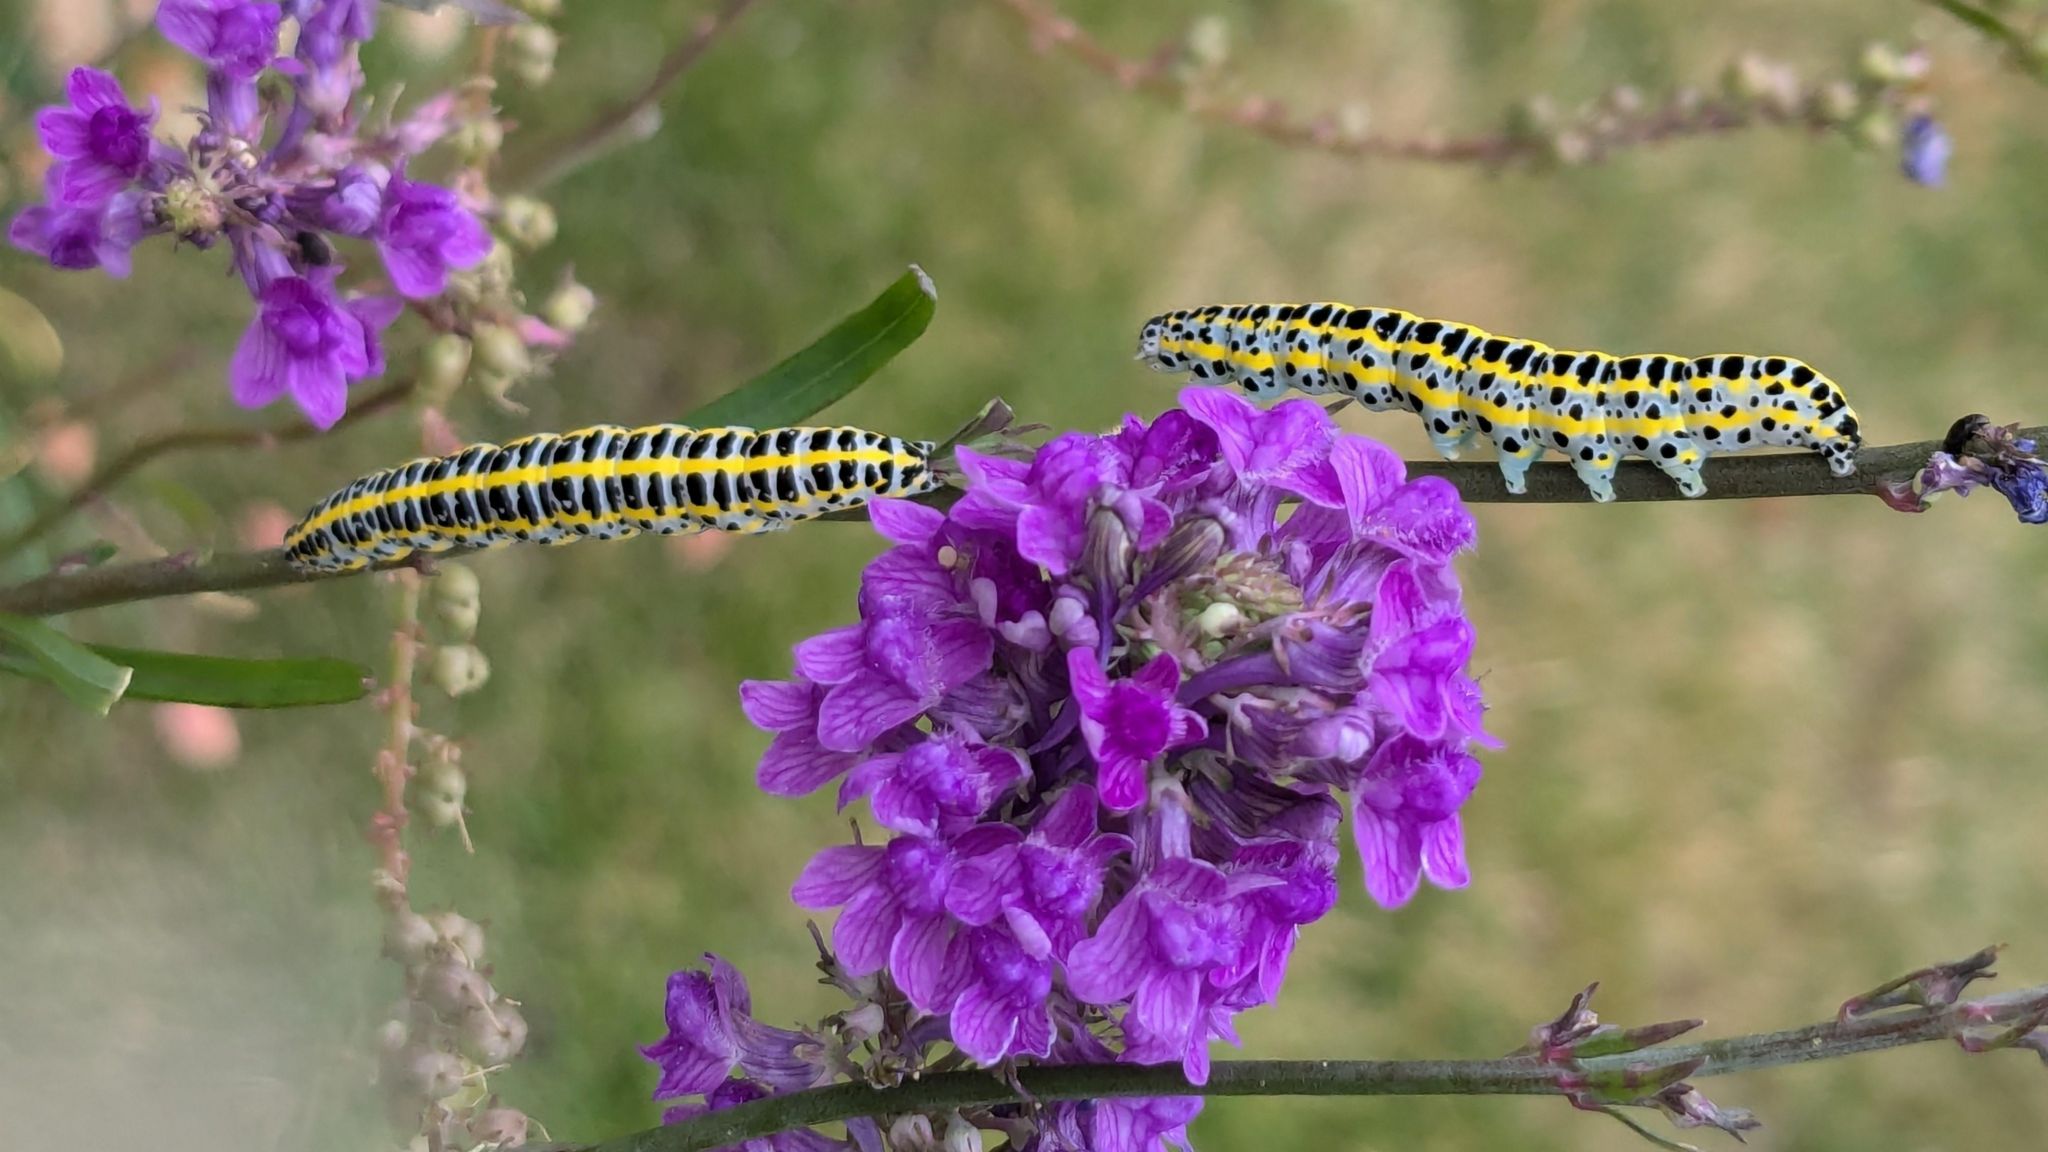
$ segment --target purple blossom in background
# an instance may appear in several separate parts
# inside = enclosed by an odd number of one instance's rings
[[[472,268],[489,254],[492,240],[479,220],[459,205],[453,192],[438,186],[410,181],[401,172],[394,172],[384,190],[384,205],[376,229],[377,246],[397,292],[412,298],[429,298],[445,292],[450,271]]]
[[[1900,166],[1904,175],[1914,183],[1929,187],[1940,187],[1945,183],[1948,164],[1953,153],[1953,143],[1947,132],[1932,116],[1921,114],[1913,118],[1902,133]]]
[[[841,805],[865,797],[887,840],[826,848],[805,867],[792,892],[801,907],[840,909],[825,970],[857,1005],[822,1026],[820,1045],[845,1054],[836,1077],[897,1078],[925,1065],[944,1041],[973,1063],[1177,1063],[1195,1083],[1207,1079],[1212,1040],[1235,1041],[1234,1016],[1278,996],[1300,931],[1329,912],[1338,895],[1339,830],[1348,812],[1371,898],[1390,908],[1412,899],[1423,880],[1452,889],[1470,880],[1459,812],[1481,777],[1471,746],[1489,744],[1478,686],[1466,670],[1475,643],[1451,560],[1474,543],[1473,523],[1447,482],[1409,478],[1391,451],[1339,431],[1323,409],[1298,399],[1263,410],[1220,388],[1186,391],[1182,409],[1102,435],[1062,434],[1024,461],[961,449],[967,494],[947,511],[877,500],[872,520],[891,545],[862,575],[859,622],[796,645],[796,679],[743,685],[746,715],[774,738],[759,767],[764,789],[802,795],[839,778]],[[1069,1103],[1001,1112],[1014,1145],[1049,1152],[1158,1152],[1183,1145],[1199,1099]]]
[[[103,269],[115,279],[127,278],[131,270],[130,249],[154,228],[148,201],[139,193],[125,192],[97,204],[65,205],[54,188],[50,189],[50,203],[35,204],[23,210],[9,225],[8,241],[16,247],[42,257],[55,267],[68,270]],[[50,173],[54,184],[57,172]]]
[[[65,104],[43,109],[36,118],[39,138],[53,160],[44,203],[29,206],[10,223],[8,241],[59,268],[128,275],[130,249],[147,234],[166,231],[202,250],[225,240],[256,310],[230,366],[230,392],[238,404],[257,408],[289,394],[317,427],[330,427],[346,410],[348,383],[384,372],[381,334],[401,308],[393,296],[348,294],[337,287],[347,264],[336,240],[371,240],[399,296],[422,299],[445,293],[451,273],[477,266],[493,245],[481,220],[448,189],[406,177],[406,163],[454,128],[460,107],[451,94],[434,97],[373,135],[361,122],[356,47],[376,31],[376,0],[162,0],[155,21],[163,37],[200,60],[207,69],[208,104],[203,128],[183,143],[154,139],[157,105],[131,106],[114,76],[89,67],[73,70]],[[295,23],[293,56],[277,56],[287,19]],[[266,74],[285,83],[258,85]]]
[[[115,77],[97,69],[81,67],[72,71],[67,84],[69,106],[52,106],[39,111],[35,119],[41,145],[56,161],[52,201],[64,207],[99,206],[141,176],[151,157],[153,144],[150,129],[159,111],[153,99],[146,110],[130,107]]]
[[[263,288],[258,308],[230,363],[230,385],[236,403],[248,408],[262,407],[288,394],[316,427],[325,429],[337,422],[345,411],[347,382],[382,371],[381,333],[396,317],[402,305],[394,299],[373,297],[344,301],[333,292],[333,270],[313,269],[308,276],[280,276]]]

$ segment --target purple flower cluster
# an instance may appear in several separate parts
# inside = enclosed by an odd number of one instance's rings
[[[745,683],[745,714],[774,737],[758,768],[761,787],[778,795],[803,795],[837,779],[841,807],[863,797],[890,839],[824,849],[803,870],[792,895],[806,909],[840,909],[831,937],[840,984],[863,1006],[799,1042],[753,1045],[735,1023],[698,1042],[701,991],[670,995],[671,1036],[646,1052],[664,1070],[660,1094],[707,1093],[707,1105],[840,1077],[875,1079],[874,1050],[898,1076],[942,1040],[983,1068],[1015,1061],[1177,1063],[1194,1084],[1207,1080],[1211,1040],[1235,1040],[1233,1017],[1276,997],[1301,928],[1327,914],[1337,898],[1338,829],[1347,806],[1371,896],[1389,908],[1410,900],[1423,879],[1451,888],[1468,882],[1459,810],[1481,775],[1469,746],[1487,743],[1478,686],[1465,672],[1473,641],[1451,560],[1475,541],[1474,524],[1448,482],[1409,478],[1384,446],[1339,431],[1321,407],[1296,399],[1263,411],[1226,390],[1195,388],[1151,424],[1130,417],[1113,435],[1062,434],[1025,462],[960,450],[968,492],[948,513],[906,502],[876,502],[872,521],[893,546],[864,571],[859,623],[798,644],[795,680]],[[1198,1099],[1074,1102],[980,1116],[1024,1149],[1144,1152],[1182,1144]],[[775,1068],[803,1051],[804,1076]],[[721,977],[681,972],[688,990]]]
[[[260,407],[288,394],[318,427],[331,426],[345,411],[348,384],[383,372],[381,334],[402,309],[401,297],[430,298],[446,290],[450,270],[473,267],[488,254],[492,241],[479,219],[448,189],[407,179],[405,163],[449,131],[452,100],[432,100],[410,118],[370,133],[359,120],[356,95],[363,84],[356,47],[375,32],[376,0],[163,0],[156,17],[161,34],[207,67],[207,102],[202,130],[178,147],[151,134],[159,109],[132,107],[114,76],[83,66],[70,75],[66,104],[42,109],[35,123],[51,159],[45,201],[21,212],[8,229],[11,243],[65,269],[103,268],[117,278],[129,274],[131,248],[147,234],[167,231],[203,249],[225,238],[256,311],[230,366],[231,395],[243,406]],[[343,268],[331,241],[338,236],[373,241],[397,296],[350,296],[336,286]],[[292,55],[278,55],[287,20],[298,27]],[[277,86],[258,85],[266,74],[280,79]]]
[[[1878,495],[1897,510],[1916,513],[1925,511],[1934,496],[1951,491],[1965,497],[1978,486],[1988,486],[2005,496],[2023,524],[2048,524],[2048,468],[2037,454],[2036,442],[2018,435],[2018,425],[1995,425],[1982,415],[1971,414],[1954,423],[1941,449],[1934,452],[1918,474],[1880,485]]]

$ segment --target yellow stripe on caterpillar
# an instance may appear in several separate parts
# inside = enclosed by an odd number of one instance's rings
[[[1196,380],[1236,384],[1255,397],[1271,397],[1287,390],[1348,396],[1370,410],[1401,408],[1419,414],[1437,451],[1451,459],[1482,434],[1494,444],[1509,491],[1522,493],[1527,466],[1551,449],[1564,454],[1598,501],[1611,500],[1613,470],[1628,455],[1647,458],[1674,479],[1688,497],[1705,493],[1699,469],[1709,455],[1773,446],[1802,447],[1820,452],[1836,476],[1853,474],[1861,436],[1856,416],[1835,383],[1799,360],[1776,356],[1643,354],[1630,356],[1558,350],[1534,341],[1496,336],[1470,325],[1426,319],[1402,310],[1315,303],[1215,305],[1166,313],[1145,322],[1137,356],[1161,371],[1190,372]]]
[[[360,478],[316,505],[285,534],[285,553],[294,567],[311,571],[353,570],[419,552],[492,547],[516,540],[560,544],[583,538],[613,539],[645,533],[674,534],[713,529],[745,533],[768,531],[882,496],[913,496],[937,488],[929,463],[935,445],[847,427],[752,429],[654,425],[637,428],[602,425],[563,434],[538,434],[500,445],[478,444],[441,458],[424,458]]]

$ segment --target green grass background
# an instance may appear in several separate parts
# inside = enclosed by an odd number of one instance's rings
[[[1265,297],[1383,302],[1579,347],[1796,353],[1846,384],[1875,443],[1936,436],[1965,411],[2039,423],[2048,285],[2048,93],[2001,69],[1991,52],[1909,0],[1681,5],[1629,0],[1422,0],[1076,4],[1074,14],[1133,56],[1206,13],[1229,21],[1245,86],[1311,107],[1363,100],[1388,131],[1486,132],[1524,94],[1575,104],[1612,84],[1706,83],[1734,52],[1762,47],[1815,76],[1842,69],[1866,39],[1933,32],[1942,115],[1959,143],[1950,188],[1929,192],[1840,141],[1764,130],[1622,156],[1600,167],[1538,175],[1344,161],[1203,127],[1031,47],[1016,21],[992,3],[768,0],[685,80],[658,136],[559,185],[560,240],[523,266],[536,293],[569,263],[603,298],[595,326],[512,418],[467,393],[451,413],[467,437],[672,418],[796,348],[917,260],[941,289],[929,335],[831,416],[912,434],[942,434],[998,393],[1028,418],[1078,428],[1172,404],[1175,386],[1128,360],[1137,322],[1168,306]],[[1467,812],[1475,884],[1387,914],[1366,900],[1348,858],[1341,907],[1307,934],[1281,1001],[1243,1019],[1247,1056],[1493,1056],[1596,977],[1610,1021],[1704,1015],[1717,1033],[1809,1022],[1888,976],[2003,939],[2011,978],[2048,981],[2043,560],[2048,543],[1989,494],[1908,519],[1871,500],[1480,508],[1481,549],[1463,563],[1498,752]],[[461,701],[429,700],[425,722],[467,742],[475,856],[445,837],[417,840],[416,897],[488,920],[497,981],[534,1023],[529,1052],[493,1085],[563,1138],[596,1139],[656,1122],[637,1045],[657,1037],[664,976],[714,949],[749,973],[760,1015],[785,1024],[829,1011],[788,886],[807,854],[845,835],[828,799],[771,800],[751,786],[762,738],[738,714],[736,681],[785,674],[790,643],[851,617],[855,576],[878,542],[857,524],[741,541],[712,569],[688,571],[654,540],[479,558],[491,684]],[[22,1148],[366,1148],[386,1139],[369,1082],[371,1031],[398,989],[366,887],[378,714],[368,706],[244,717],[241,762],[211,775],[170,765],[141,706],[89,719],[40,686],[0,682],[0,1145]],[[163,368],[101,424],[103,453],[155,429],[234,419],[221,379],[248,306],[211,256],[153,242],[128,283],[58,273],[0,254],[0,284],[45,308],[68,346],[59,378],[0,377],[0,414]],[[1707,1084],[1766,1119],[1753,1147],[1827,1151],[2038,1147],[2048,1096],[2033,1058],[1931,1047]],[[1554,1100],[1215,1102],[1194,1132],[1205,1150],[1635,1149],[1636,1137]],[[293,452],[189,455],[159,463],[119,491],[119,505],[170,547],[221,542],[249,500],[303,507],[336,483],[413,451],[411,423],[390,417]],[[106,610],[75,621],[83,637],[245,655],[330,653],[381,663],[389,590],[361,579],[258,595],[249,621],[183,601]],[[525,145],[552,138],[636,87],[703,5],[611,0],[568,6],[557,82],[503,95]],[[1348,413],[1345,422],[1421,457],[1427,445],[1408,419]],[[32,58],[14,69],[16,126],[48,75]],[[435,71],[382,44],[371,67],[429,84]],[[6,508],[49,498],[24,478],[0,490]],[[107,522],[86,518],[58,543],[78,547]]]

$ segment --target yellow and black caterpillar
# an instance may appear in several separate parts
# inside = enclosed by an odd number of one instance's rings
[[[937,488],[929,463],[935,445],[848,427],[753,429],[658,425],[636,428],[603,425],[559,435],[539,433],[504,445],[479,444],[441,458],[422,458],[357,480],[316,505],[285,534],[285,552],[294,568],[318,571],[353,570],[413,553],[490,547],[516,540],[561,544],[583,538],[614,539],[646,532],[674,534],[710,529],[746,533],[769,531],[879,496],[912,496]]]
[[[1403,408],[1421,415],[1436,450],[1450,459],[1482,433],[1494,443],[1508,490],[1521,494],[1527,467],[1550,448],[1564,454],[1597,501],[1613,500],[1611,478],[1622,457],[1644,456],[1674,479],[1687,497],[1705,493],[1699,469],[1706,456],[1768,446],[1804,447],[1819,451],[1837,476],[1852,474],[1861,440],[1858,423],[1838,385],[1799,360],[1776,356],[1722,355],[1691,357],[1567,351],[1391,309],[1314,303],[1221,305],[1169,312],[1145,322],[1137,356],[1162,371],[1191,371],[1195,379],[1236,383],[1254,397],[1270,397],[1290,388],[1310,394],[1340,393],[1373,410]]]

